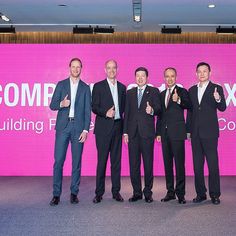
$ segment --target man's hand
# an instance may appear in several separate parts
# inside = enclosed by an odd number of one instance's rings
[[[124,134],[124,139],[123,137],[125,144],[128,144],[129,140],[128,134]]]
[[[175,88],[174,93],[172,97],[173,102],[178,102],[179,98],[178,94],[177,93],[177,88],[176,90]]]
[[[146,111],[147,114],[151,115],[153,113],[153,109],[150,105],[149,102],[147,102]]]
[[[161,136],[157,136],[156,138],[157,142],[161,142]]]
[[[187,133],[187,138],[190,142],[191,138],[191,134],[189,133]]]
[[[217,88],[216,86],[213,94],[213,95],[216,101],[219,102],[221,98],[217,90]]]
[[[68,98],[68,93],[62,101],[61,100],[60,106],[63,107],[69,107],[70,105],[70,100],[66,99]]]
[[[113,105],[106,113],[106,117],[113,118],[114,118],[115,114],[115,106]]]
[[[79,138],[79,142],[82,143],[84,143],[85,142],[87,138],[87,135],[88,133],[84,131],[80,134]]]

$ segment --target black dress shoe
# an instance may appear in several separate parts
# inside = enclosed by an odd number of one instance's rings
[[[181,204],[186,204],[186,201],[184,197],[179,197],[178,199],[178,203]]]
[[[78,195],[72,194],[70,196],[70,203],[73,204],[78,204],[79,202],[79,200],[77,196]]]
[[[147,196],[149,197],[145,197],[145,201],[148,203],[154,202],[153,201],[153,200],[152,196]]]
[[[219,197],[212,197],[211,200],[214,205],[216,205],[220,204],[220,200]]]
[[[113,195],[113,199],[114,199],[119,202],[123,202],[124,200],[122,196],[121,197],[120,193],[119,193],[115,195]]]
[[[171,195],[167,194],[164,198],[161,199],[161,202],[165,202],[176,199],[175,195]]]
[[[133,195],[130,199],[129,197],[129,202],[135,202],[142,199],[142,196],[137,195]]]
[[[198,196],[197,194],[196,198],[193,199],[193,203],[199,203],[206,200],[208,198],[205,196]]]
[[[96,195],[93,200],[93,203],[100,203],[102,199],[102,196],[100,196]]]
[[[60,200],[60,197],[58,197],[54,196],[50,202],[50,203],[51,206],[55,206],[59,204]]]

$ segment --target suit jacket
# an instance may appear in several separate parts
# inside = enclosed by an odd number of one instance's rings
[[[195,137],[199,135],[200,138],[219,138],[219,127],[217,114],[217,110],[222,111],[226,111],[226,104],[224,95],[222,87],[216,84],[209,82],[209,83],[205,91],[200,104],[199,105],[198,98],[198,89],[197,85],[192,86],[189,90],[189,95],[191,100],[192,106],[191,110],[188,112],[187,119],[187,129],[190,134],[191,132],[191,137]],[[213,94],[216,87],[218,92],[221,97],[221,99],[219,103],[216,102]]]
[[[75,108],[74,106],[75,111],[74,115],[76,126],[75,124],[77,134],[81,133],[84,130],[90,131],[89,130],[91,118],[91,94],[89,86],[81,80],[80,80],[78,85],[75,102]],[[71,96],[70,85],[70,78],[66,79],[58,82],[58,83],[54,92],[50,105],[50,109],[52,110],[56,110],[58,111],[57,116],[56,125],[55,129],[59,131],[64,129],[67,125],[68,121],[70,107],[71,106],[62,108],[60,107],[60,103],[65,97],[68,93],[68,99],[70,100]]]
[[[133,88],[127,91],[125,110],[124,123],[124,129],[123,133],[124,133],[128,134],[130,138],[134,137],[138,129],[139,134],[144,138],[154,138],[155,136],[155,115],[159,115],[161,108],[160,97],[160,93],[158,89],[147,85],[143,93],[142,99],[141,102],[140,106],[138,109],[137,88]],[[146,111],[147,102],[149,102],[150,106],[154,109],[154,114],[152,115],[147,114]]]
[[[107,112],[114,104],[113,98],[110,89],[107,79],[106,79],[99,82],[95,83],[92,93],[92,110],[96,115],[94,133],[97,134],[101,135],[105,135],[109,134],[112,130],[114,123],[114,119],[112,119],[105,116]],[[125,104],[126,92],[126,88],[123,84],[118,81],[117,80],[118,98],[119,109],[120,117],[123,124],[123,116]],[[121,129],[122,131],[122,126]]]
[[[165,98],[167,90],[167,89],[162,92],[161,93],[161,113],[158,120],[157,119],[156,134],[157,136],[161,136],[163,137],[166,133],[166,127],[167,129],[167,134],[170,139],[175,140],[184,140],[187,138],[186,131],[186,127],[184,113],[184,109],[189,109],[191,106],[191,104],[187,90],[176,85],[173,90],[167,107],[167,109],[165,105]],[[173,102],[172,97],[176,88],[177,92],[177,93],[180,98],[180,104],[176,103],[178,102]]]

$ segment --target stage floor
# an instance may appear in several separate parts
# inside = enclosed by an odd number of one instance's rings
[[[121,193],[125,200],[122,204],[112,199],[110,178],[106,178],[106,192],[102,202],[98,204],[91,203],[94,196],[95,181],[95,177],[82,177],[81,181],[79,197],[80,203],[76,205],[69,204],[70,186],[70,177],[65,177],[63,181],[63,191],[60,204],[55,207],[48,206],[52,196],[52,177],[0,177],[0,236],[17,235],[41,235],[75,235],[79,236],[84,235],[133,235],[137,236],[141,235],[190,236],[198,235],[217,236],[232,236],[236,235],[236,202],[235,198],[236,188],[236,177],[221,177],[222,196],[220,205],[213,205],[208,196],[208,200],[199,204],[192,203],[192,200],[195,196],[193,177],[187,177],[186,196],[187,204],[181,205],[175,200],[165,203],[159,201],[165,194],[165,181],[163,177],[156,177],[154,181],[153,196],[155,202],[148,204],[143,200],[133,203],[129,203],[128,199],[132,194],[132,190],[129,177],[122,177],[122,186]]]

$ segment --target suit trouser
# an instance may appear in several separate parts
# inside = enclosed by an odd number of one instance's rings
[[[147,197],[152,196],[153,178],[153,164],[154,142],[154,138],[145,138],[141,137],[138,131],[137,131],[135,136],[131,138],[129,136],[129,141],[128,145],[129,151],[130,175],[130,176],[133,189],[133,195],[138,196],[142,196],[141,171],[140,173],[141,161],[141,154],[143,159],[144,173],[144,178],[145,186],[143,192],[146,198]]]
[[[167,135],[163,137],[162,138],[162,149],[164,162],[166,183],[167,193],[167,194],[172,195],[176,194],[179,197],[184,197],[185,193],[185,147],[184,145],[185,141],[183,140],[171,140]],[[174,182],[173,163],[173,157],[174,159],[176,174],[176,186],[174,189]]]
[[[102,135],[98,134],[95,134],[97,150],[98,158],[97,164],[96,179],[96,188],[95,193],[97,196],[101,196],[104,194],[105,190],[105,185],[106,167],[109,154],[110,153],[111,172],[112,190],[111,188],[112,193],[114,196],[118,194],[120,190],[121,185],[120,181],[121,169],[121,159],[122,137],[122,122],[120,121],[114,121],[114,125],[111,132],[107,135],[106,134]]]
[[[77,195],[79,191],[80,178],[81,174],[81,159],[83,148],[83,143],[79,143],[79,138],[80,134],[77,134],[75,130],[75,125],[73,121],[69,121],[65,129],[61,131],[56,131],[56,135],[54,155],[53,178],[53,196],[60,196],[62,191],[63,168],[64,162],[65,162],[66,154],[68,148],[69,142],[71,142],[72,162],[72,168],[71,185],[70,187],[71,193]]]
[[[191,138],[193,157],[194,170],[195,178],[195,186],[196,192],[198,196],[205,196],[207,190],[205,186],[204,173],[204,166],[205,156],[208,165],[209,175],[209,193],[210,197],[219,197],[221,193],[220,192],[220,178],[219,174],[218,153],[217,149],[218,143],[218,138],[207,139],[203,139],[198,137]]]

